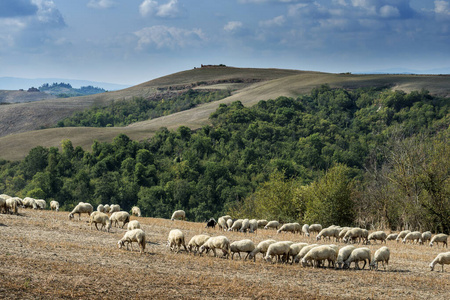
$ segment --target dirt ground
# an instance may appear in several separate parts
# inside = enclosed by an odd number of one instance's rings
[[[113,227],[110,233],[90,229],[87,215],[69,221],[67,212],[37,211],[21,208],[19,216],[0,214],[0,299],[65,299],[69,298],[90,299],[313,299],[450,299],[450,266],[445,266],[443,274],[439,264],[432,273],[428,266],[438,253],[450,251],[448,248],[398,244],[394,241],[387,244],[391,251],[391,260],[387,270],[372,271],[368,270],[344,270],[304,268],[299,265],[272,264],[262,261],[260,253],[255,261],[223,259],[209,255],[197,256],[183,252],[178,254],[170,252],[166,245],[167,236],[171,229],[178,228],[184,232],[187,243],[194,234],[226,235],[232,241],[249,238],[256,244],[265,239],[300,241],[314,243],[315,239],[287,233],[277,234],[272,230],[259,230],[257,234],[233,233],[204,228],[205,224],[161,219],[131,217],[140,221],[147,238],[145,253],[141,255],[136,244],[133,252],[117,248],[117,241],[125,234],[125,229]],[[373,254],[381,245],[368,245]],[[336,243],[341,247],[345,244]]]

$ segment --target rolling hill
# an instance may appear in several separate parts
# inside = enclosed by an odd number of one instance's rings
[[[59,146],[62,139],[70,139],[74,145],[89,149],[93,140],[110,141],[121,132],[133,139],[140,140],[150,138],[156,130],[162,127],[173,129],[183,125],[195,129],[207,124],[209,115],[214,112],[220,103],[228,103],[239,100],[245,105],[251,106],[261,100],[273,99],[282,96],[294,97],[301,94],[309,93],[311,89],[326,83],[333,87],[341,87],[351,89],[362,87],[388,87],[408,92],[414,90],[428,89],[431,94],[446,97],[450,96],[450,76],[434,75],[366,75],[336,74],[306,71],[273,69],[234,68],[228,67],[213,67],[209,68],[198,68],[180,72],[159,78],[122,90],[81,97],[61,99],[52,99],[35,102],[0,106],[0,158],[11,160],[23,159],[34,146],[41,145],[46,147]],[[126,100],[134,97],[155,98],[170,91],[182,91],[190,88],[227,89],[233,90],[232,96],[219,101],[203,104],[189,110],[150,120],[135,123],[125,127],[95,128],[82,127],[72,128],[54,128],[38,130],[39,128],[52,126],[60,120],[77,112],[95,105],[103,106],[116,100]]]

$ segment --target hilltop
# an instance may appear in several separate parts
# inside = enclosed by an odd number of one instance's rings
[[[161,127],[173,129],[182,125],[195,129],[209,123],[208,117],[222,103],[230,103],[239,99],[246,106],[254,105],[261,100],[274,99],[280,96],[294,97],[308,93],[314,88],[327,83],[331,88],[338,87],[349,89],[356,89],[362,87],[386,87],[407,92],[425,89],[434,95],[446,97],[450,96],[450,76],[434,75],[368,75],[336,74],[296,70],[219,67],[196,68],[161,77],[123,90],[87,96],[62,99],[51,99],[35,102],[0,106],[0,148],[1,158],[12,160],[22,159],[34,146],[41,145],[46,147],[59,146],[62,139],[70,139],[74,145],[89,149],[93,140],[110,141],[121,132],[133,139],[140,140],[149,138]],[[105,106],[117,100],[126,100],[141,97],[148,99],[160,98],[163,94],[173,91],[186,91],[190,89],[228,89],[232,91],[231,96],[221,100],[200,105],[192,109],[150,120],[135,123],[125,127],[93,128],[85,127],[37,129],[54,126],[61,119],[94,106]]]

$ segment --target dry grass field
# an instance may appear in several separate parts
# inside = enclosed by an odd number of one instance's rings
[[[205,224],[161,219],[131,217],[139,220],[147,236],[145,254],[138,254],[136,243],[133,252],[117,248],[117,241],[123,236],[125,229],[113,227],[110,233],[90,229],[87,215],[69,221],[67,212],[37,211],[21,208],[19,216],[0,214],[0,299],[66,299],[70,298],[87,299],[162,299],[342,299],[450,299],[450,266],[446,267],[445,272],[430,271],[428,266],[437,254],[448,249],[416,245],[406,245],[388,242],[388,246],[391,250],[391,260],[387,271],[353,270],[344,270],[304,268],[299,265],[271,264],[263,261],[259,253],[256,262],[216,258],[211,256],[196,256],[183,252],[178,254],[170,252],[166,246],[168,232],[174,228],[182,229],[188,241],[194,234],[207,233],[214,235],[224,234],[232,241],[249,238],[257,243],[268,238],[279,240],[304,241],[312,243],[314,239],[288,233],[278,235],[272,230],[259,230],[257,234],[232,233],[203,228]],[[373,254],[381,245],[369,245]]]

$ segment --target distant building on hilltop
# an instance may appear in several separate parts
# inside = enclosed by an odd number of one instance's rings
[[[201,64],[201,68],[212,68],[223,67],[227,67],[227,66],[223,64],[217,65],[205,65]]]

